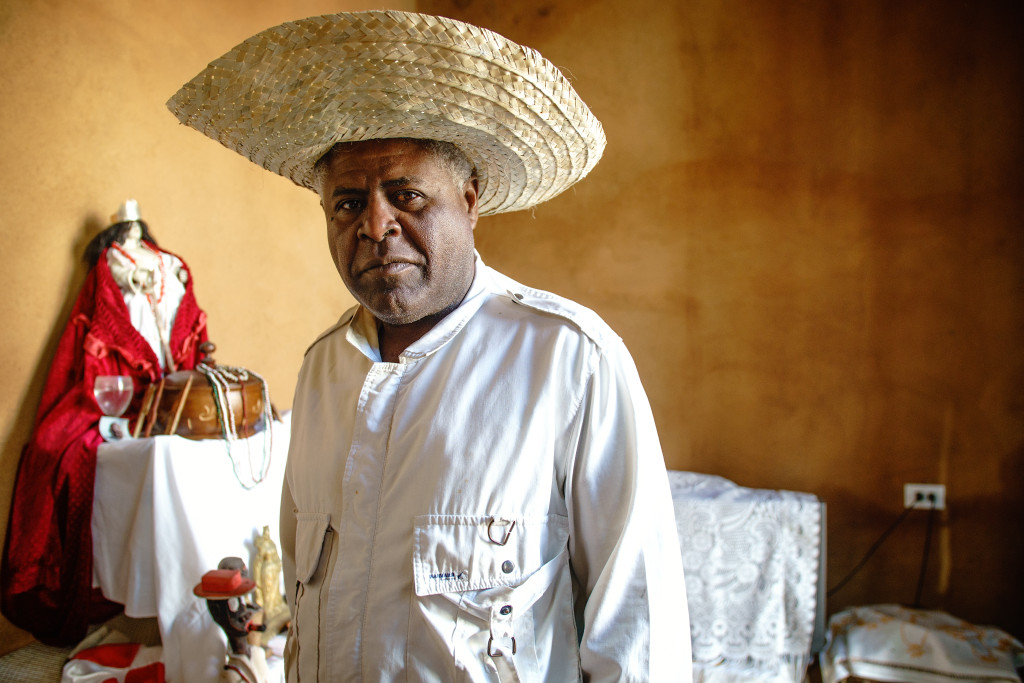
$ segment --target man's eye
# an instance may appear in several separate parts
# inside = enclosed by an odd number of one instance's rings
[[[412,202],[422,197],[421,193],[411,190],[401,190],[396,192],[394,196],[395,201],[402,203],[407,203]]]
[[[357,199],[347,199],[337,203],[334,210],[337,212],[341,211],[348,212],[359,211],[362,207],[362,202]]]

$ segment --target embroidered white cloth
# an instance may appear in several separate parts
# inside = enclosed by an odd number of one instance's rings
[[[1008,634],[992,627],[977,626],[940,611],[916,609],[890,604],[849,608],[832,616],[829,622],[828,643],[821,656],[822,678],[825,683],[841,681],[853,676],[863,680],[908,683],[947,683],[952,680],[1000,683],[1020,682],[1014,667],[1024,664],[1024,646]]]
[[[690,617],[695,681],[800,681],[810,657],[817,603],[821,538],[822,504],[814,494],[745,488],[721,477],[670,470],[669,476],[682,550]]]

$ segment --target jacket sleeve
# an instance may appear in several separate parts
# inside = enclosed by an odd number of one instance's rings
[[[598,355],[579,411],[579,438],[570,467],[566,492],[571,526],[570,553],[577,588],[575,608],[584,681],[691,681],[692,669],[688,613],[679,541],[664,461],[651,410],[633,361],[618,339]]]

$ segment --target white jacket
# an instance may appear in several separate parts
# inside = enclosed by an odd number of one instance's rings
[[[663,459],[650,408],[632,361],[620,339],[591,311],[551,294],[527,288],[484,266],[478,257],[474,282],[463,303],[392,363],[379,362],[373,316],[356,306],[308,350],[297,385],[281,518],[282,553],[288,597],[294,615],[286,653],[288,681],[689,681],[691,666],[687,608],[677,533]]]

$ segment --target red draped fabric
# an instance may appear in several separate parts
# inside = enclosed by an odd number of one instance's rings
[[[14,491],[0,579],[0,605],[6,618],[48,644],[72,644],[84,637],[88,624],[113,614],[119,607],[105,600],[92,585],[91,517],[97,448],[102,441],[97,424],[102,414],[93,396],[94,378],[99,375],[132,375],[136,394],[126,416],[135,418],[146,386],[163,376],[159,360],[147,342],[131,324],[122,293],[110,273],[105,251],[87,276],[59,342],[44,388],[30,441],[23,450]],[[207,339],[206,316],[195,300],[190,272],[171,332],[170,348],[179,369],[193,369],[200,358],[199,345]]]

